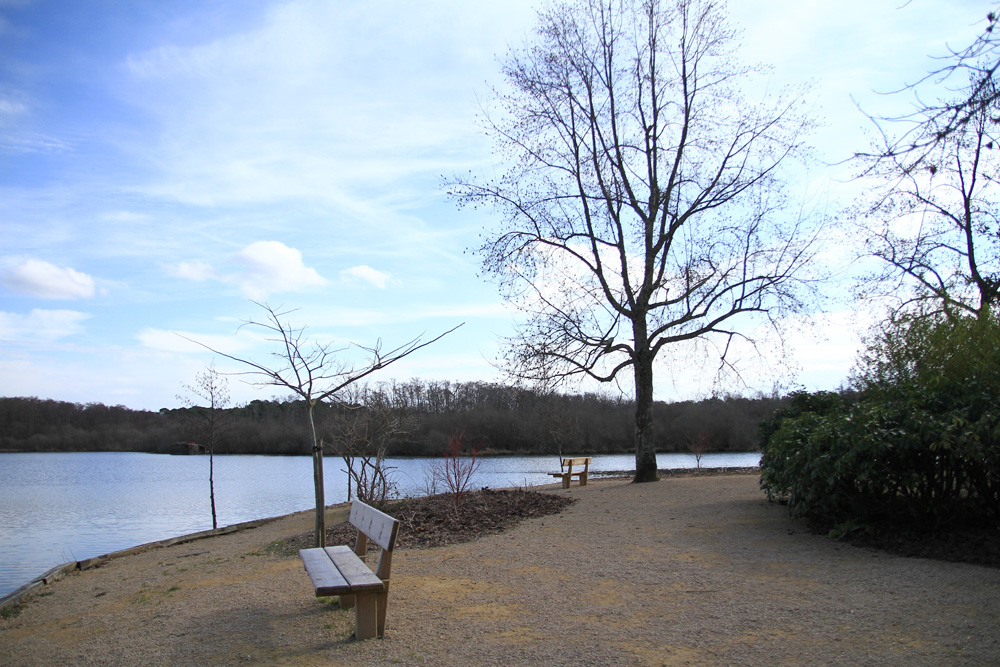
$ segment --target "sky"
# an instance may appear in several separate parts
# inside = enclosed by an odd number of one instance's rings
[[[463,0],[301,0],[285,2],[261,0],[0,0],[0,396],[26,396],[154,410],[177,405],[209,363],[228,373],[241,368],[191,340],[225,353],[266,362],[274,346],[243,322],[265,316],[257,301],[290,313],[285,320],[340,350],[346,362],[363,362],[359,346],[393,348],[418,336],[429,339],[462,323],[462,328],[373,377],[377,380],[501,381],[495,362],[514,329],[517,313],[481,275],[473,249],[498,221],[490,211],[459,209],[445,195],[441,176],[490,170],[495,158],[476,118],[481,103],[501,82],[499,62],[510,47],[529,39],[538,3],[522,0],[488,3]],[[905,100],[880,94],[917,79],[936,64],[927,57],[967,43],[982,29],[990,3],[968,0],[844,0],[835,5],[794,0],[731,0],[727,13],[743,34],[742,60],[771,66],[767,86],[809,86],[807,99],[821,125],[811,138],[820,160],[791,192],[830,213],[850,204],[858,189],[843,161],[869,144],[870,124],[859,110],[897,112]],[[835,239],[820,254],[838,280],[824,288],[832,297],[822,311],[790,325],[792,376],[767,363],[747,373],[745,386],[714,386],[711,370],[664,362],[657,375],[656,400],[698,399],[713,391],[750,393],[781,388],[834,389],[845,381],[871,315],[845,297],[852,252]],[[273,387],[254,387],[235,375],[229,382],[234,403],[287,395]]]

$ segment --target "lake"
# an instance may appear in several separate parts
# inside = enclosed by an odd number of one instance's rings
[[[0,453],[0,598],[60,563],[77,561],[149,542],[211,529],[207,456],[176,456],[136,453],[87,452],[83,453]],[[312,457],[232,456],[214,456],[216,508],[220,527],[314,508]],[[530,487],[554,482],[548,473],[558,469],[558,456],[483,458],[472,488]],[[401,496],[421,495],[426,491],[435,459],[388,459]],[[342,460],[326,456],[324,470],[326,503],[346,502],[347,485]],[[760,453],[704,454],[701,467],[743,467],[759,465]],[[595,472],[634,471],[634,455],[595,455],[591,470]],[[658,454],[659,469],[695,468],[697,462],[692,454]]]

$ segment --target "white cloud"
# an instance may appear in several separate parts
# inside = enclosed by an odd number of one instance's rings
[[[221,278],[208,263],[197,261],[183,261],[175,265],[168,266],[167,269],[170,274],[176,277],[198,282],[213,279],[219,280]]]
[[[329,283],[316,270],[305,265],[300,251],[277,241],[258,241],[248,245],[229,259],[242,267],[241,271],[224,273],[217,270],[210,264],[199,260],[183,261],[165,266],[166,270],[172,276],[196,282],[211,280],[239,286],[246,297],[256,300],[263,300],[273,293],[300,291],[310,287],[323,286]]]
[[[366,265],[359,265],[340,272],[341,277],[349,281],[360,280],[371,284],[381,289],[386,288],[391,278],[390,274],[375,269]]]
[[[308,287],[326,285],[327,281],[314,269],[304,265],[301,252],[276,241],[259,241],[251,244],[235,255],[234,259],[247,268],[237,279],[245,295],[255,300],[264,299],[272,293],[298,291]]]
[[[23,103],[6,98],[0,98],[0,119],[4,116],[11,116],[24,113],[27,111],[27,107]]]
[[[34,309],[26,315],[16,313],[0,312],[0,340],[7,341],[21,342],[54,341],[74,335],[82,331],[82,323],[91,317],[89,314],[70,310],[54,310]]]
[[[92,298],[95,293],[95,283],[91,276],[68,267],[59,267],[41,260],[29,259],[4,274],[3,282],[11,291],[47,299],[71,299]]]

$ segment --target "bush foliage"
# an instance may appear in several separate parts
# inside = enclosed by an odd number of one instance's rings
[[[1000,337],[995,318],[909,318],[891,322],[871,340],[854,376],[855,392],[794,394],[789,405],[761,424],[759,434],[763,454],[761,484],[769,498],[787,500],[791,513],[838,532],[889,525],[936,528],[946,526],[997,525],[1000,520]]]

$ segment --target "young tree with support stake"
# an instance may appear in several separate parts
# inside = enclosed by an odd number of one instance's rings
[[[763,103],[750,103],[740,91],[756,70],[736,63],[736,33],[726,24],[722,5],[700,0],[583,0],[554,4],[540,13],[534,41],[509,55],[502,69],[509,86],[486,116],[487,132],[495,138],[502,163],[497,176],[456,178],[450,192],[462,204],[491,206],[502,214],[506,224],[489,233],[479,251],[485,268],[526,313],[507,360],[509,373],[524,380],[586,376],[606,383],[630,372],[635,392],[636,483],[658,480],[652,418],[654,365],[665,348],[696,340],[718,349],[719,369],[733,370],[733,341],[751,341],[744,326],[758,321],[777,326],[780,316],[804,308],[802,270],[810,258],[813,239],[798,211],[788,212],[781,167],[803,153],[803,136],[810,126],[797,100],[772,95]]]
[[[281,387],[291,391],[306,403],[309,423],[312,454],[316,509],[315,525],[316,547],[326,547],[324,478],[323,473],[323,450],[314,419],[315,405],[332,397],[352,384],[439,340],[455,330],[457,326],[426,342],[419,336],[391,350],[383,350],[380,339],[373,347],[356,346],[368,355],[367,361],[359,366],[344,361],[339,357],[349,349],[305,338],[306,327],[294,327],[286,320],[292,311],[284,311],[257,303],[266,312],[264,320],[248,320],[241,325],[262,332],[279,350],[271,353],[276,363],[271,365],[226,354],[203,345],[217,354],[250,367],[250,371],[240,375],[262,378],[254,384]]]

